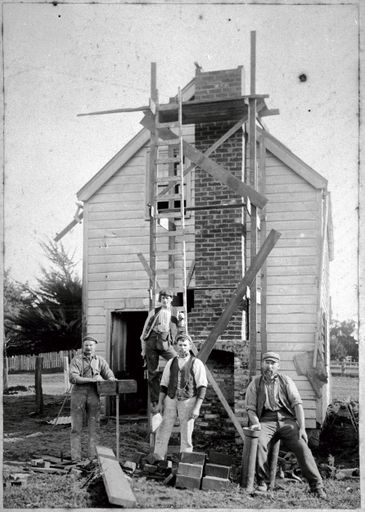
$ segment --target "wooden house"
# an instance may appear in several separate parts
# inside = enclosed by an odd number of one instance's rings
[[[256,300],[257,316],[254,368],[249,369],[250,349],[249,309],[252,305],[249,291],[216,344],[207,363],[236,415],[245,419],[244,395],[251,374],[259,371],[261,352],[267,349],[281,352],[283,371],[294,377],[303,396],[308,427],[313,428],[323,420],[323,412],[328,402],[328,385],[323,377],[316,380],[319,366],[325,374],[329,366],[329,314],[328,269],[333,250],[330,203],[326,180],[292,153],[257,122],[256,127],[258,180],[256,188],[269,201],[258,212],[258,248],[272,227],[282,234],[258,275]],[[84,207],[83,310],[85,331],[99,339],[98,352],[106,356],[117,375],[137,379],[139,392],[134,402],[137,408],[145,408],[147,394],[139,338],[150,304],[149,252],[150,248],[150,130],[145,127],[117,153],[77,194]],[[184,236],[188,274],[187,304],[190,333],[198,347],[205,341],[249,265],[252,222],[250,203],[197,165],[185,180],[186,231]],[[247,182],[247,99],[242,92],[242,66],[236,69],[208,72],[197,71],[196,76],[182,91],[184,119],[183,138],[199,152],[205,152],[219,138],[223,141],[212,153],[211,158],[241,182]],[[172,286],[176,291],[181,305],[182,285],[179,275],[183,261],[177,253],[171,261],[171,245],[178,252],[181,242],[180,235],[171,231],[160,219],[158,229],[156,275],[159,286]],[[174,196],[167,196],[158,202],[159,212],[179,207]],[[242,125],[225,140],[224,135],[240,120]],[[268,109],[261,98],[257,118]],[[158,176],[162,185],[163,173],[177,172],[171,165]],[[159,149],[171,155],[171,145]],[[166,218],[178,225],[179,220],[166,214]],[[184,168],[190,163],[186,154]]]

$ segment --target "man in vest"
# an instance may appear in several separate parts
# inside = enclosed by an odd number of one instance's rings
[[[88,456],[91,460],[96,457],[97,431],[99,426],[100,404],[100,399],[97,390],[97,381],[108,380],[115,380],[114,375],[104,358],[95,354],[95,347],[97,340],[90,336],[86,336],[83,340],[82,349],[82,353],[74,357],[70,364],[69,381],[73,384],[71,394],[71,457],[72,461],[81,461],[81,435],[83,424],[83,412],[86,408],[88,427]]]
[[[156,411],[163,414],[163,419],[156,433],[154,453],[156,459],[164,459],[167,452],[168,444],[175,421],[178,416],[180,424],[180,452],[193,452],[192,437],[195,419],[199,416],[200,408],[205,396],[207,385],[206,369],[203,362],[191,355],[190,350],[192,342],[190,337],[186,334],[178,335],[176,347],[178,355],[166,363],[161,380],[159,398]]]
[[[184,313],[179,311],[172,306],[173,294],[171,290],[167,289],[162,289],[159,295],[159,299],[161,306],[150,312],[145,323],[141,336],[142,357],[146,360],[148,375],[148,380],[152,410],[154,413],[158,401],[159,393],[159,374],[158,370],[159,356],[162,356],[166,361],[176,356],[176,352],[172,346],[175,341],[178,333],[184,330]]]
[[[295,454],[303,476],[307,479],[311,491],[321,498],[326,498],[322,480],[311,451],[307,444],[308,440],[305,428],[305,419],[302,401],[297,388],[291,378],[278,372],[280,364],[280,356],[274,352],[266,352],[262,358],[262,375],[254,377],[247,389],[246,396],[246,408],[252,429],[260,430],[257,455],[256,468],[257,490],[262,491],[267,491],[268,473],[268,466],[267,462],[269,450],[274,436],[283,440],[287,448]]]

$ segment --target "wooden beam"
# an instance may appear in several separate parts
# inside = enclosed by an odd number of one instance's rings
[[[190,284],[195,268],[196,260],[194,259],[191,264],[188,272],[187,279],[186,287],[188,288]]]
[[[208,156],[212,153],[232,135],[242,126],[247,119],[247,116],[245,116],[240,120],[230,129],[211,146],[208,149],[203,155]],[[159,193],[158,197],[165,195],[168,191],[172,189],[174,185],[173,182],[167,186]],[[184,171],[184,176],[191,172],[197,165],[193,163],[188,166]]]
[[[157,218],[157,211],[154,211],[156,204],[155,198],[157,189],[156,183],[157,181],[157,167],[156,162],[158,154],[158,136],[155,123],[152,124],[151,131],[149,165],[149,185],[150,195],[149,199],[150,213],[150,271],[151,269],[150,280],[149,309],[151,310],[155,308],[156,276],[156,244]],[[156,85],[157,78],[156,63],[152,61],[151,66],[151,99],[157,106],[158,102],[158,93]]]
[[[98,460],[106,492],[110,503],[114,505],[118,505],[124,507],[128,507],[132,508],[136,507],[137,503],[136,499],[132,491],[126,476],[120,466],[119,462],[116,458],[112,449],[105,447],[97,446],[96,449]]]
[[[255,275],[250,286],[249,319],[249,372],[251,377],[256,373],[257,339],[257,279]],[[256,99],[252,97],[249,101],[249,162],[249,173],[250,185],[257,191],[256,146]],[[250,228],[250,261],[252,262],[256,256],[257,250],[257,216],[258,212],[255,204],[252,204]],[[253,96],[256,91],[256,31],[251,31],[250,91]]]
[[[35,367],[35,389],[36,405],[36,409],[37,413],[42,414],[43,412],[43,408],[44,404],[43,400],[42,383],[42,375],[43,361],[43,357],[38,355],[36,356]]]
[[[261,314],[260,325],[261,347],[261,353],[267,352],[267,265],[265,261],[262,270],[263,270],[261,278]],[[265,143],[262,138],[259,143],[259,188],[265,195],[266,187],[266,176],[265,172],[266,152]],[[267,233],[266,212],[264,207],[262,212],[261,231],[260,235],[261,239],[265,238]]]
[[[204,155],[203,153],[195,148],[184,140],[184,152],[187,157],[209,174],[215,179],[243,197],[249,197],[251,203],[260,208],[263,208],[267,202],[267,198],[263,196],[234,176],[223,167]]]
[[[63,238],[70,230],[78,224],[80,224],[83,217],[83,212],[79,212],[77,220],[76,218],[67,225],[60,233],[56,233],[56,236],[54,237],[54,241],[57,242]]]
[[[250,286],[260,268],[261,268],[266,259],[280,237],[282,234],[272,229],[271,231],[257,254],[256,258],[252,262],[249,268],[226,307],[201,349],[198,356],[203,362],[206,362],[219,336],[223,333],[227,326],[231,317],[239,305],[243,296],[245,295],[247,286]]]
[[[239,195],[244,197],[248,196],[252,203],[261,208],[266,204],[267,200],[265,197],[255,191],[250,187],[239,180],[221,166],[207,157],[210,154],[234,133],[238,130],[247,119],[247,115],[239,121],[217,141],[204,153],[197,150],[190,144],[184,141],[184,154],[194,163],[184,171],[184,176],[188,174],[197,164],[219,181],[235,191]],[[152,113],[147,111],[141,123],[144,127],[150,130],[154,129],[154,119]],[[159,135],[162,140],[169,140],[177,138],[175,133],[168,128],[160,128]],[[160,197],[169,191],[175,184],[170,184],[157,196]],[[263,108],[265,104],[261,104],[258,108]]]
[[[259,117],[263,117],[275,115],[279,115],[280,114],[280,110],[278,109],[271,109],[265,108],[258,113]]]
[[[146,272],[150,279],[152,279],[152,273],[151,269],[142,253],[137,253],[137,255],[143,266]],[[160,288],[160,286],[156,280],[156,289],[159,290]]]

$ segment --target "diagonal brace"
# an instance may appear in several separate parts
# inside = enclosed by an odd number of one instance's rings
[[[254,205],[260,208],[263,208],[267,202],[267,198],[234,176],[223,167],[207,157],[206,155],[184,140],[183,143],[183,150],[185,155],[196,165],[198,165],[215,179],[229,188],[239,195],[245,197],[247,196]],[[146,112],[144,117],[141,122],[143,126],[151,131],[155,128],[154,117],[151,112]],[[158,131],[159,137],[163,140],[176,139],[176,134],[168,128],[160,128]]]
[[[226,328],[233,314],[236,310],[246,292],[246,288],[251,285],[254,280],[257,273],[262,266],[281,235],[282,234],[274,230],[271,230],[268,236],[254,259],[245,275],[239,284],[234,294],[231,298],[225,309],[215,325],[201,349],[198,356],[205,364],[217,340]]]

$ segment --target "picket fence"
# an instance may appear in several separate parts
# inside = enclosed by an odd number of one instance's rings
[[[31,371],[35,371],[35,367],[36,355],[17,355],[15,356],[7,357],[8,371],[10,373],[14,372]],[[38,354],[43,357],[43,369],[49,369],[63,371],[63,358],[69,356],[69,351],[61,351],[59,352],[55,352]]]

